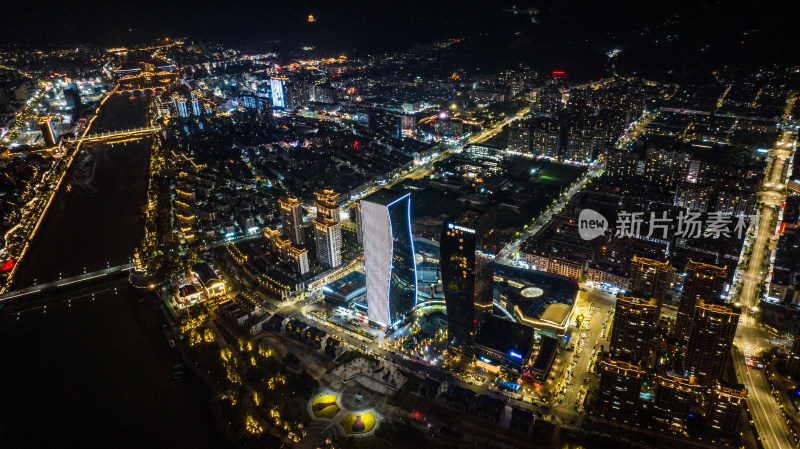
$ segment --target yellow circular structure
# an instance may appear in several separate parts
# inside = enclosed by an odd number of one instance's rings
[[[352,413],[347,415],[340,423],[347,434],[362,434],[370,432],[375,426],[375,415],[371,412],[367,412],[363,413]]]
[[[311,407],[313,415],[319,418],[331,419],[339,413],[340,409],[336,402],[338,396],[334,395],[324,395],[315,399]]]

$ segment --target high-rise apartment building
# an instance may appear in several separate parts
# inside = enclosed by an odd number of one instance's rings
[[[727,276],[726,268],[690,260],[686,265],[685,270],[686,274],[682,293],[676,317],[675,327],[673,333],[676,339],[684,343],[688,341],[691,331],[690,327],[696,304],[701,300],[708,304],[721,303]]]
[[[317,253],[317,258],[322,265],[327,268],[336,268],[342,264],[341,250],[342,248],[342,240],[341,225],[339,222],[327,217],[316,217],[313,221]]]
[[[669,280],[673,271],[668,261],[663,262],[634,255],[630,264],[630,276],[628,292],[633,296],[658,299],[660,307],[666,297],[666,291],[670,286]]]
[[[736,306],[716,304],[707,304],[700,298],[695,307],[695,313],[692,317],[684,368],[696,377],[700,385],[708,386],[713,385],[720,379],[726,367],[741,312]]]
[[[694,377],[669,372],[658,376],[654,402],[655,416],[663,420],[671,427],[679,431],[685,428],[689,415],[689,411],[695,400],[695,396],[699,393],[700,389]]]
[[[317,212],[317,217],[326,217],[338,222],[341,220],[340,213],[339,194],[330,189],[324,189],[316,191],[314,194],[316,200]]]
[[[609,359],[600,363],[599,409],[599,413],[621,416],[636,414],[639,408],[640,393],[645,374],[638,365]]]
[[[648,347],[656,333],[659,317],[659,309],[657,300],[653,298],[646,299],[622,296],[617,299],[610,341],[610,350],[612,358],[619,360],[623,360],[640,363],[648,353]]]
[[[530,126],[526,123],[517,123],[509,126],[508,143],[508,150],[513,152],[526,153],[530,152],[531,137]]]
[[[742,385],[724,386],[717,384],[712,393],[711,398],[706,416],[706,422],[713,427],[723,432],[730,433],[736,433],[738,422],[747,397],[747,389]]]
[[[295,245],[304,245],[305,240],[303,225],[302,203],[298,198],[290,197],[280,198],[279,203],[284,235]]]

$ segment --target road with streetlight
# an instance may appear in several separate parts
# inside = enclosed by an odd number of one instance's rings
[[[765,449],[787,449],[797,447],[776,401],[771,394],[771,389],[765,377],[764,371],[751,369],[747,365],[743,351],[754,353],[763,346],[768,346],[771,335],[758,325],[754,317],[759,299],[759,288],[768,275],[763,265],[769,256],[773,236],[776,230],[774,220],[785,198],[783,182],[785,176],[786,160],[793,156],[797,137],[795,131],[785,130],[777,144],[768,153],[768,162],[765,179],[759,197],[764,204],[752,237],[752,252],[745,272],[740,274],[741,283],[738,300],[743,310],[743,315],[738,326],[735,341],[737,346],[733,352],[734,365],[738,380],[744,384],[748,392],[747,402],[751,412],[758,435]]]
[[[561,211],[571,198],[581,190],[594,178],[603,174],[605,167],[605,160],[601,157],[589,166],[589,170],[565,192],[548,208],[537,218],[533,221],[532,225],[525,229],[511,242],[504,247],[496,257],[498,263],[509,265],[515,265],[514,253],[518,251],[524,241],[535,234],[557,214]],[[630,142],[636,141],[655,115],[646,111],[640,118],[631,124],[619,138],[615,144],[616,148],[621,148]]]

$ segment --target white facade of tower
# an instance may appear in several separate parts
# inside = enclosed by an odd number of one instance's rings
[[[370,320],[386,325],[391,325],[389,303],[389,291],[391,278],[393,242],[391,226],[388,210],[385,205],[361,201],[362,234],[363,238],[368,314]]]

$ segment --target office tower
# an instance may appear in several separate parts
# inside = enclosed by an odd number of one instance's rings
[[[724,386],[717,384],[712,393],[706,417],[707,423],[718,430],[729,433],[736,433],[738,422],[747,397],[747,389],[742,385]]]
[[[530,146],[531,138],[529,125],[525,123],[517,123],[509,126],[508,137],[508,150],[513,152],[526,153],[530,153]]]
[[[609,358],[600,363],[599,410],[599,414],[614,414],[620,416],[637,414],[639,406],[639,399],[645,372],[637,365],[620,361],[615,361]]]
[[[326,217],[338,222],[340,221],[340,217],[339,194],[330,189],[323,189],[315,192],[314,194],[316,199],[317,213],[318,217]]]
[[[685,270],[686,275],[676,318],[674,333],[675,338],[681,342],[687,342],[690,331],[689,326],[698,300],[703,300],[706,304],[721,303],[727,276],[727,268],[688,260]]]
[[[800,374],[800,335],[795,337],[792,348],[786,363],[787,370],[791,375],[795,375]]]
[[[662,262],[655,260],[644,258],[634,255],[631,261],[630,268],[629,293],[634,296],[648,298],[654,298],[658,300],[659,304],[659,311],[661,305],[666,297],[666,291],[669,285],[669,279],[672,269],[668,261]]]
[[[361,200],[364,247],[364,259],[367,290],[368,314],[370,320],[383,325],[395,327],[415,309],[417,298],[417,280],[415,254],[411,228],[411,193],[398,193],[385,188]]]
[[[440,266],[448,320],[448,347],[471,355],[476,336],[481,326],[492,314],[494,259],[483,251],[484,239],[491,230],[491,223],[486,213],[467,211],[444,223],[440,246]]]
[[[615,359],[640,363],[648,353],[648,347],[656,332],[659,318],[658,302],[655,298],[645,299],[623,296],[617,298],[610,342],[610,354]]]
[[[80,108],[81,104],[81,98],[77,86],[73,83],[71,83],[63,90],[66,102],[67,107],[74,109]]]
[[[289,110],[293,108],[291,94],[291,90],[288,85],[288,78],[284,77],[276,77],[270,79],[271,95],[273,107],[281,109],[285,109]]]
[[[303,245],[305,241],[303,226],[302,203],[298,198],[286,197],[279,200],[280,209],[284,235],[295,245]]]
[[[725,369],[740,316],[738,307],[726,305],[707,304],[700,298],[695,307],[695,312],[690,324],[690,330],[684,368],[697,378],[698,383],[705,386],[714,385],[720,378]]]
[[[341,226],[339,222],[325,216],[315,218],[313,221],[318,260],[325,268],[335,268],[341,265],[342,261],[341,255],[342,241]]]
[[[54,147],[57,142],[57,138],[51,124],[50,117],[48,116],[39,119],[39,124],[41,129],[44,142],[47,147]]]
[[[669,426],[680,430],[684,428],[689,415],[689,411],[695,399],[695,395],[699,393],[699,388],[694,377],[683,375],[676,373],[667,373],[658,376],[654,403],[655,415],[659,418],[664,420]]]

